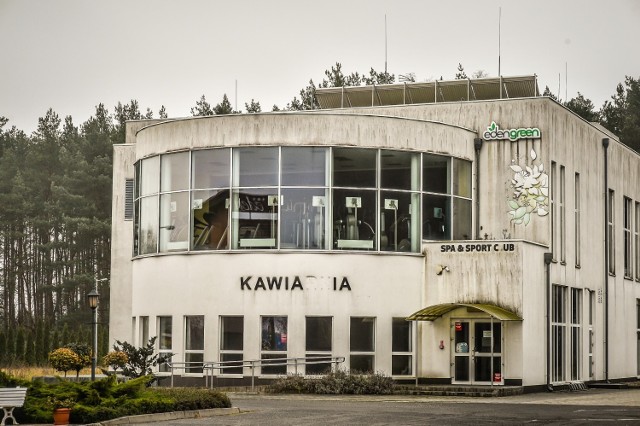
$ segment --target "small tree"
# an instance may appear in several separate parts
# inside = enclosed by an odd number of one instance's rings
[[[49,362],[54,369],[58,371],[63,371],[66,378],[67,371],[75,369],[76,365],[82,362],[81,358],[72,350],[68,348],[58,348],[51,352],[48,357]]]
[[[73,351],[79,358],[79,362],[74,365],[72,369],[76,371],[76,378],[79,378],[79,373],[83,368],[91,365],[92,359],[92,350],[88,345],[81,343],[73,342],[75,343],[68,343],[65,347]]]
[[[174,355],[171,353],[154,354],[155,348],[155,343],[157,336],[150,338],[146,346],[138,348],[126,342],[117,341],[113,347],[114,351],[123,352],[127,357],[127,363],[122,367],[123,375],[129,378],[135,378],[147,375],[153,375],[153,367],[166,362]]]
[[[122,369],[125,367],[128,361],[128,357],[126,353],[122,351],[111,351],[104,356],[102,360],[104,365],[112,368],[116,373],[119,368]]]

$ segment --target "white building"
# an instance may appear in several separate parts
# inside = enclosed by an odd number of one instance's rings
[[[633,379],[640,373],[640,157],[602,127],[585,121],[549,98],[539,96],[535,76],[323,89],[317,93],[321,111],[231,115],[127,122],[127,144],[114,146],[113,218],[110,338],[141,344],[158,335],[158,350],[174,353],[174,363],[283,358],[345,357],[343,368],[384,372],[396,379],[430,383],[517,385],[533,388],[570,382]],[[325,366],[316,364],[298,367],[267,366],[255,373],[264,379],[284,373],[318,374]],[[251,376],[248,367],[225,370],[220,383],[241,383]],[[182,375],[202,377],[196,363]]]

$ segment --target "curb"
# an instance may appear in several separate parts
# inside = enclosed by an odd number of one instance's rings
[[[229,408],[222,408],[195,410],[170,412],[138,415],[122,417],[115,419],[89,424],[89,426],[109,426],[133,424],[158,422],[184,419],[201,418],[238,414],[240,413],[240,409],[236,407]]]

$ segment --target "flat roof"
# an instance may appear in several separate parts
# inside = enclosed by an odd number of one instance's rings
[[[325,88],[316,88],[316,97],[321,109],[381,106],[447,102],[523,98],[540,96],[536,74],[528,76],[505,77],[436,81],[416,83],[412,82],[367,86],[352,86]]]

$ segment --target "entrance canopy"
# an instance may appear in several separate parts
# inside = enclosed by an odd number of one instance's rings
[[[484,312],[501,321],[522,321],[522,318],[515,313],[492,304],[456,303],[447,303],[443,304],[434,305],[421,309],[405,319],[412,321],[434,321],[444,315],[460,307],[465,307],[477,309]]]

